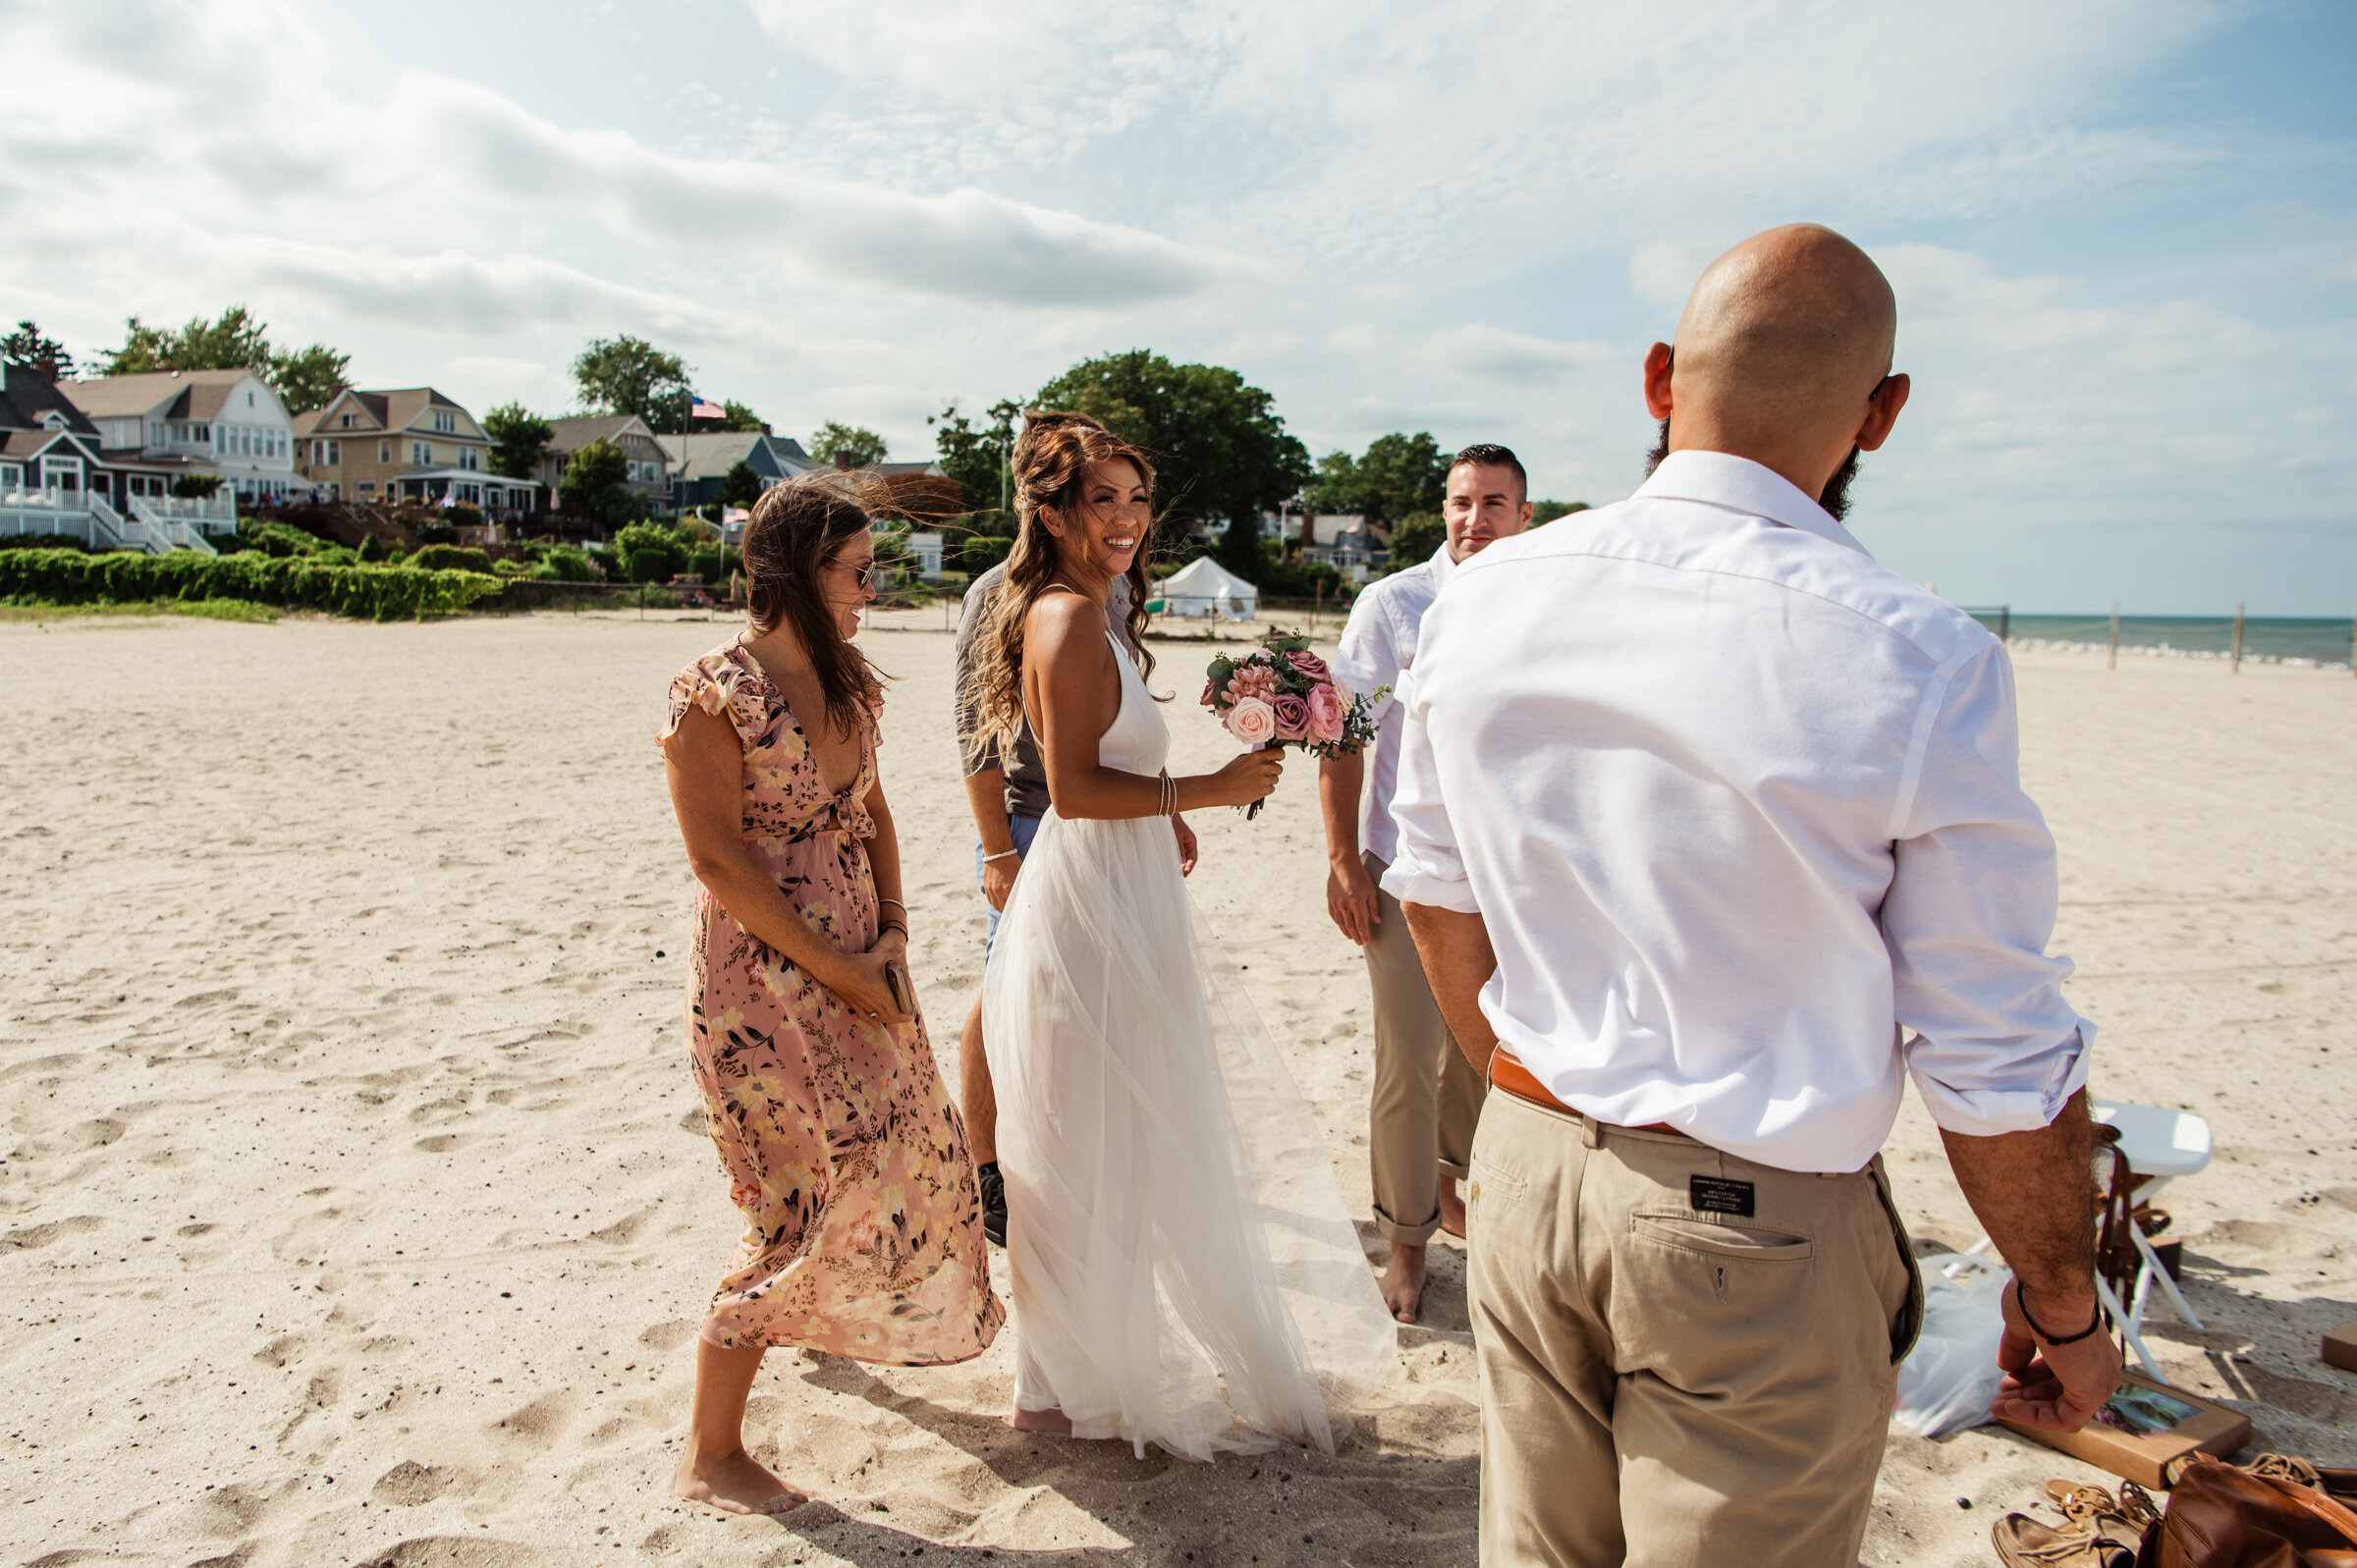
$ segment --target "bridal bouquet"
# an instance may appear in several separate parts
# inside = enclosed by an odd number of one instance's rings
[[[1319,758],[1354,755],[1376,736],[1372,697],[1356,694],[1335,677],[1325,660],[1310,651],[1307,637],[1278,632],[1264,639],[1263,646],[1239,659],[1217,657],[1210,665],[1200,703],[1211,708],[1232,736],[1249,748],[1294,745]],[[1261,801],[1247,808],[1247,820],[1258,816]]]

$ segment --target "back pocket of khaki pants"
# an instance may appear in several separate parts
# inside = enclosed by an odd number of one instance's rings
[[[1630,1217],[1630,1235],[1660,1245],[1718,1258],[1756,1263],[1803,1263],[1813,1258],[1813,1240],[1784,1233],[1703,1221],[1685,1216],[1637,1214]]]
[[[1489,1162],[1477,1153],[1469,1160],[1466,1195],[1468,1206],[1476,1208],[1484,1202],[1501,1203],[1519,1198],[1525,1190],[1526,1180],[1521,1174],[1507,1170]]]

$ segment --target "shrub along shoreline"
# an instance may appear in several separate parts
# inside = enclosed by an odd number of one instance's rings
[[[312,610],[382,622],[463,612],[505,586],[501,577],[464,569],[419,569],[404,566],[319,565],[300,556],[270,557],[254,551],[213,558],[183,551],[162,556],[55,550],[0,550],[0,599],[39,601],[61,605],[167,601],[237,600],[291,609]]]

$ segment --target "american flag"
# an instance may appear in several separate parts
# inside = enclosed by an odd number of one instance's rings
[[[690,392],[690,419],[721,419],[726,417],[726,407],[722,405],[713,403]]]

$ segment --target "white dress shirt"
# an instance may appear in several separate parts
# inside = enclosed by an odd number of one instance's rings
[[[1402,900],[1483,915],[1500,961],[1480,1003],[1504,1042],[1562,1101],[1610,1124],[1668,1123],[1718,1149],[1792,1171],[1855,1171],[1886,1141],[1908,1073],[1940,1126],[1975,1136],[2045,1126],[2085,1079],[2091,1030],[2061,997],[2069,961],[2046,954],[2057,899],[2054,839],[2020,784],[2012,673],[2001,644],[1968,616],[1879,565],[1814,501],[1765,466],[1720,453],[1678,452],[1631,499],[1496,544],[1460,566],[1424,619],[1394,800],[1399,842],[1385,887]]]
[[[1372,709],[1380,729],[1371,752],[1360,815],[1360,846],[1388,863],[1396,856],[1397,831],[1392,811],[1400,744],[1401,678],[1416,657],[1420,623],[1440,590],[1457,568],[1445,542],[1432,558],[1371,582],[1362,589],[1352,605],[1332,669],[1338,677],[1357,693],[1371,696],[1379,687],[1393,688]]]

